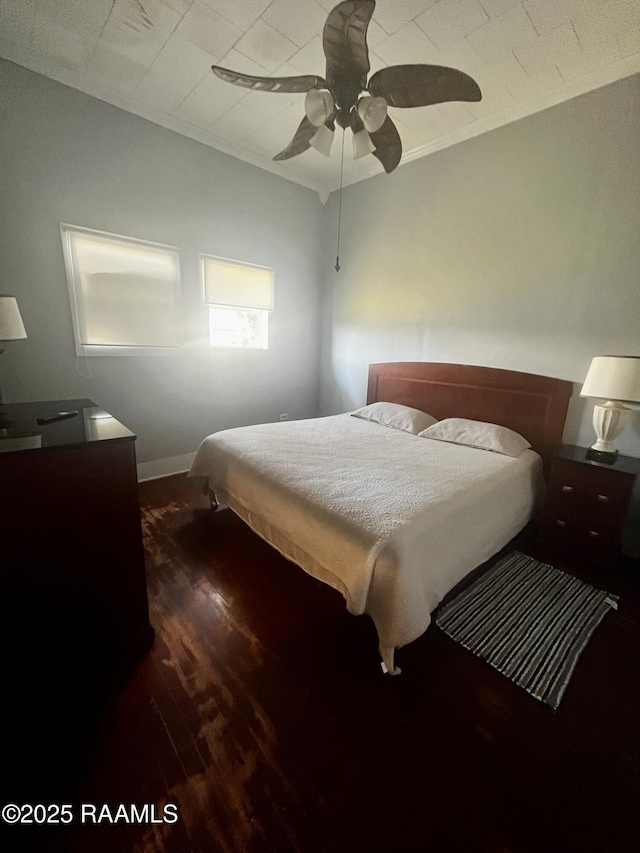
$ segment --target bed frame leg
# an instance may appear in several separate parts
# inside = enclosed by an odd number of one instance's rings
[[[383,673],[393,676],[401,674],[401,669],[394,665],[395,646],[391,646],[379,645],[379,651],[382,659],[381,666]]]

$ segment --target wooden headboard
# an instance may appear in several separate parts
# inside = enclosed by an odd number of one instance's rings
[[[486,367],[456,364],[420,362],[370,364],[369,369],[367,403],[380,401],[401,403],[427,412],[439,420],[449,417],[459,417],[494,423],[511,428],[525,437],[536,452],[546,459],[561,445],[567,410],[572,391],[572,382],[526,373]]]

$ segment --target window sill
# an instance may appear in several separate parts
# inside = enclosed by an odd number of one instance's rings
[[[83,357],[93,357],[97,356],[118,357],[159,357],[173,357],[179,355],[181,351],[181,347],[156,347],[134,346],[108,345],[94,345],[76,344],[76,355]]]

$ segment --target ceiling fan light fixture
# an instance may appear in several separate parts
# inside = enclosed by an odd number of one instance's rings
[[[381,128],[385,121],[387,116],[387,101],[382,97],[363,96],[358,102],[357,112],[366,130],[370,133],[376,132]]]
[[[328,89],[310,89],[305,98],[305,112],[306,116],[313,126],[320,127],[324,124],[334,112],[335,106],[333,97]]]
[[[310,140],[310,145],[323,155],[329,158],[334,137],[334,131],[332,130],[323,123],[318,129],[314,135]]]
[[[363,129],[353,134],[353,155],[354,159],[359,159],[375,151],[375,147],[367,130]]]

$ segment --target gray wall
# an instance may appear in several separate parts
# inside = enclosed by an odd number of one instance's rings
[[[6,401],[91,397],[138,434],[137,451],[139,462],[191,452],[206,434],[221,428],[277,419],[282,411],[292,417],[316,416],[318,399],[318,318],[320,263],[318,238],[324,213],[318,194],[0,59],[0,292],[17,296],[29,339],[8,343],[0,360],[0,386]],[[108,357],[87,359],[93,376],[85,378],[76,371],[76,359],[59,228],[61,221],[180,247],[187,345],[178,357]],[[201,251],[274,267],[276,271],[276,308],[271,318],[269,353],[213,353],[207,345],[207,313],[200,301],[197,255]]]
[[[492,366],[554,376],[581,383],[595,354],[640,354],[640,78],[635,76],[399,168],[393,175],[383,175],[345,189],[343,199],[340,273],[334,271],[337,197],[330,197],[326,229],[321,412],[345,411],[364,403],[368,363],[405,360],[448,361]],[[588,446],[595,438],[591,424],[592,402],[574,398],[564,440]],[[640,457],[640,412],[618,442],[621,451]]]

